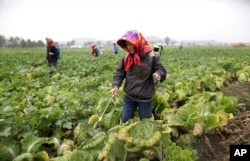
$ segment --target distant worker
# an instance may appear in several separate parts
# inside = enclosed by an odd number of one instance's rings
[[[53,40],[50,38],[46,38],[47,48],[47,54],[46,58],[48,62],[48,66],[51,67],[56,67],[58,58],[58,52]]]
[[[105,50],[103,45],[99,45],[100,55],[101,55],[102,53],[103,55]]]
[[[115,43],[113,43],[113,48],[114,54],[118,54],[119,48],[117,44]]]
[[[179,47],[179,50],[182,50],[183,48],[183,43],[181,43]]]
[[[92,44],[91,47],[92,48],[91,55],[95,57],[96,57],[100,56],[100,49],[95,45],[97,44]]]
[[[158,43],[153,46],[153,50],[155,53],[160,55],[161,56],[163,50],[163,46],[160,44]]]

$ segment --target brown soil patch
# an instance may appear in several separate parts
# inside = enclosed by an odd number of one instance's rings
[[[222,90],[225,95],[238,97],[240,105],[237,111],[234,113],[235,117],[228,122],[227,126],[223,127],[212,134],[208,134],[204,136],[195,139],[194,144],[193,142],[193,147],[198,151],[199,157],[198,161],[228,161],[229,157],[230,151],[229,152],[230,145],[235,144],[239,145],[244,144],[250,144],[250,87],[250,83],[239,83],[235,84],[231,84],[230,86],[226,87]]]

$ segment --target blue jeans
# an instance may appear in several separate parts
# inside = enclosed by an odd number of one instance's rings
[[[122,113],[122,122],[124,123],[130,119],[132,119],[134,117],[134,113],[138,106],[139,111],[139,115],[140,119],[141,120],[145,118],[151,118],[152,116],[152,101],[146,102],[138,102],[133,100],[126,96],[124,96],[124,99]]]

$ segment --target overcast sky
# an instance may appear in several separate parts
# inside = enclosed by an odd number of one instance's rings
[[[9,36],[17,36],[25,39],[38,40],[44,40],[45,37],[50,37],[56,41],[60,41],[64,40],[68,41],[80,37],[88,37],[103,40],[112,40],[117,39],[121,36],[128,30],[135,29],[142,32],[143,35],[150,35],[162,38],[168,37],[175,40],[213,40],[225,42],[250,42],[250,0],[0,0],[0,35]]]

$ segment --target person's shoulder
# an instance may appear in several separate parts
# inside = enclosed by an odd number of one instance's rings
[[[147,54],[151,57],[160,57],[159,53],[154,51],[152,51]]]
[[[56,48],[56,46],[52,45],[48,46],[51,48]]]
[[[154,62],[155,61],[160,59],[160,54],[158,52],[152,51],[148,54],[149,56],[150,61]]]

